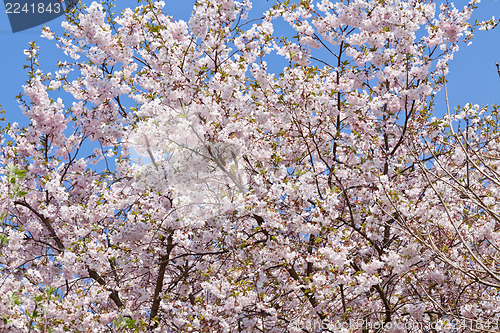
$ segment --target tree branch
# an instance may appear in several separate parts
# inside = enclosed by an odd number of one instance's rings
[[[52,238],[53,238],[57,245],[57,247],[55,247],[51,246],[54,248],[60,253],[64,252],[64,246],[62,242],[56,233],[49,220],[42,214],[41,214],[35,210],[32,206],[25,201],[15,200],[14,204],[23,206],[27,208],[41,220],[48,230]]]
[[[174,246],[173,241],[172,234],[171,232],[167,238],[167,254],[160,256],[160,265],[155,287],[153,301],[150,314],[150,321],[157,317],[157,316],[161,301],[160,294],[163,288],[164,277],[167,265],[169,261],[170,254]],[[152,326],[152,328],[156,328],[158,326],[158,322],[155,322]]]

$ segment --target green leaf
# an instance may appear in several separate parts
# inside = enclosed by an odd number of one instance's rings
[[[11,307],[14,305],[20,305],[21,303],[19,299],[19,295],[17,293],[13,293],[9,298],[9,303]]]
[[[16,194],[18,197],[23,197],[28,193],[25,191],[17,191]]]
[[[136,320],[132,319],[128,317],[124,317],[121,315],[120,314],[119,318],[114,320],[113,323],[117,328],[127,328],[131,329],[135,328]]]
[[[9,238],[5,235],[0,235],[0,246],[4,246],[8,244]]]

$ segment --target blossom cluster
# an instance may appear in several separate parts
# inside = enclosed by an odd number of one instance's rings
[[[26,53],[29,78],[18,101],[31,124],[21,129],[16,123],[3,128],[0,161],[0,212],[3,216],[0,231],[0,326],[8,332],[303,332],[302,323],[382,323],[385,332],[397,332],[410,321],[415,332],[424,332],[427,324],[456,320],[498,320],[500,277],[498,270],[500,242],[500,146],[497,109],[468,105],[441,119],[433,118],[433,98],[446,82],[448,66],[459,46],[471,41],[474,29],[495,26],[495,20],[474,25],[468,22],[479,1],[474,0],[461,9],[427,0],[278,1],[257,20],[250,20],[251,1],[197,0],[189,21],[175,20],[164,11],[165,2],[142,2],[115,15],[110,1],[74,6],[63,25],[65,32],[61,37],[44,27],[43,36],[55,40],[66,56],[54,74],[39,70],[37,46],[32,43]],[[285,68],[270,68],[267,61],[273,57],[282,58]],[[276,28],[284,22],[292,29],[289,37]]]

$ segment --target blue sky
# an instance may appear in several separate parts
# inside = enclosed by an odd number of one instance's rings
[[[476,37],[471,45],[467,47],[463,46],[457,54],[451,64],[450,74],[448,78],[448,89],[450,100],[450,106],[463,105],[468,102],[480,104],[494,104],[500,102],[500,79],[496,70],[495,63],[500,61],[500,27],[490,32],[476,31]],[[16,121],[22,124],[26,124],[26,119],[19,109],[15,96],[22,91],[22,86],[27,78],[27,72],[22,68],[26,62],[23,50],[27,48],[29,41],[35,41],[40,47],[40,68],[46,72],[54,71],[57,60],[64,60],[65,56],[55,45],[55,41],[49,41],[40,37],[40,26],[16,33],[12,33],[4,5],[0,5],[0,44],[2,48],[0,55],[0,103],[6,111],[6,119],[11,122]],[[188,20],[195,0],[175,1],[166,0],[166,11],[175,18]],[[500,17],[500,1],[488,0],[483,0],[473,19],[483,20],[495,16]],[[261,13],[263,9],[271,5],[273,1],[255,0],[251,17],[255,17]],[[45,24],[60,35],[62,31],[60,27],[63,16],[49,22]],[[437,98],[437,105],[436,116],[444,114],[444,96],[442,92]],[[119,8],[136,5],[136,0],[119,0]],[[464,5],[466,0],[455,1],[458,8]],[[279,72],[280,68],[270,68],[275,72]],[[82,0],[89,5],[91,0]]]

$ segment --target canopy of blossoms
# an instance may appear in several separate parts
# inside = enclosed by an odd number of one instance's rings
[[[249,20],[250,1],[198,0],[189,21],[175,20],[163,10],[164,2],[145,1],[115,16],[111,1],[76,6],[63,24],[66,33],[58,37],[47,27],[42,32],[68,55],[53,74],[39,70],[36,44],[26,50],[29,79],[18,101],[31,124],[21,129],[16,123],[2,129],[0,196],[1,227],[0,232],[0,308],[2,332],[318,332],[409,332],[487,330],[485,323],[493,325],[500,319],[500,244],[499,223],[500,157],[497,109],[469,105],[440,119],[433,118],[433,96],[444,87],[452,55],[473,37],[474,29],[491,29],[497,22],[468,23],[478,1],[474,0],[463,8],[421,0],[276,1],[258,20]],[[284,69],[267,66],[269,57],[279,57],[287,64]],[[274,28],[284,21],[294,30],[290,37]]]

